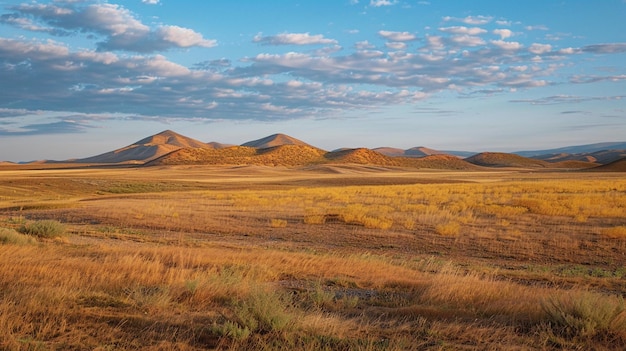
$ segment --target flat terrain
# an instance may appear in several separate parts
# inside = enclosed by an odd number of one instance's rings
[[[297,168],[253,166],[66,167],[59,165],[3,166],[0,170],[0,349],[69,350],[95,349],[196,350],[298,349],[305,350],[620,350],[626,348],[626,311],[622,297],[626,294],[626,180],[622,173],[543,171],[507,168],[481,171],[414,170],[358,165],[323,165]],[[42,235],[32,228],[51,221],[63,229],[59,235]]]

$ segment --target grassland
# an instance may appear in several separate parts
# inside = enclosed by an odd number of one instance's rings
[[[620,350],[626,348],[626,181],[620,173],[500,170],[483,172],[388,169],[364,166],[323,166],[300,169],[273,167],[179,167],[0,170],[0,350],[204,350]]]

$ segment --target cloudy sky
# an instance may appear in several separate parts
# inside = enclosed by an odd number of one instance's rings
[[[445,150],[496,151],[530,150],[626,139],[626,0],[424,1],[413,0],[219,1],[162,0],[92,1],[86,0],[0,1],[0,160],[21,161],[87,157],[122,147],[168,128],[198,140],[238,144],[280,132],[328,150],[343,147],[428,147]]]

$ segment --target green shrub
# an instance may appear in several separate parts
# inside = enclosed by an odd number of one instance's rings
[[[626,340],[626,309],[622,297],[609,296],[588,292],[574,292],[546,299],[540,305],[546,314],[550,325],[555,334],[571,339],[604,337],[609,338],[620,338]]]
[[[260,290],[254,291],[242,301],[236,302],[234,307],[234,311],[237,318],[237,322],[242,330],[248,329],[252,332],[267,332],[287,330],[292,323],[292,315],[287,311],[287,307],[285,302],[277,292]]]
[[[33,244],[37,242],[33,237],[27,235],[21,234],[14,230],[5,228],[0,228],[0,243],[5,244],[24,245]]]
[[[31,222],[24,225],[18,230],[22,233],[43,238],[53,238],[66,236],[66,230],[65,226],[61,223],[57,221],[53,220],[41,220],[39,221]]]

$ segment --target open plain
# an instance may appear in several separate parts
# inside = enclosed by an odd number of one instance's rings
[[[300,167],[232,166],[77,167],[56,164],[0,167],[0,350],[203,350],[563,350],[618,350],[626,348],[626,183],[622,173],[515,169],[440,171],[343,164]]]

